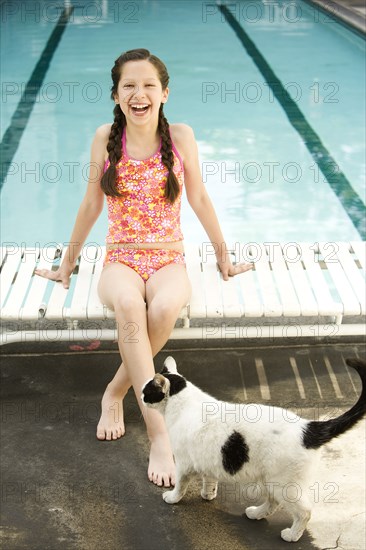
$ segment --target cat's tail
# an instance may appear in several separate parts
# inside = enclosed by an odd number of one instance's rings
[[[304,427],[303,434],[303,444],[305,448],[316,449],[345,432],[355,425],[363,416],[366,412],[366,361],[356,358],[346,359],[347,365],[355,369],[358,373],[362,381],[362,392],[356,404],[348,411],[337,418],[325,421],[311,421]]]

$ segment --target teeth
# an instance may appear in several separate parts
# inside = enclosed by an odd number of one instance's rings
[[[149,106],[147,105],[132,105],[133,108],[138,109],[143,109]]]

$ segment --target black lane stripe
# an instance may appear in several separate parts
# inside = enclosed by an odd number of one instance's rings
[[[258,49],[232,14],[225,5],[219,5],[220,10],[259,70],[272,90],[291,124],[301,137],[314,160],[325,177],[328,183],[338,198],[351,221],[363,240],[366,240],[366,208],[363,202],[351,185],[347,178],[340,170],[337,164],[301,111],[282,84]]]
[[[18,148],[20,140],[30,117],[32,111],[40,88],[50,65],[53,56],[72,13],[75,8],[71,6],[64,8],[54,29],[34,69],[16,109],[11,119],[10,125],[5,132],[0,147],[1,170],[0,177],[0,191],[1,191],[11,163]]]

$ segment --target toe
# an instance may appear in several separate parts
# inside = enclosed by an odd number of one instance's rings
[[[170,479],[168,474],[163,474],[162,479],[164,487],[169,488],[171,484],[170,483]]]
[[[105,435],[105,431],[102,429],[97,429],[97,431],[96,436],[98,440],[105,440],[106,436]]]

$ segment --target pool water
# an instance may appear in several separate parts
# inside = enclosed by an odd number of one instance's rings
[[[145,47],[164,61],[170,74],[170,96],[165,111],[169,122],[184,122],[193,127],[198,144],[203,179],[216,209],[226,240],[232,242],[347,241],[365,239],[361,220],[364,213],[365,179],[365,42],[362,37],[303,1],[273,1],[230,2],[225,12],[214,3],[193,0],[122,2],[101,0],[92,2],[13,2],[3,6],[1,49],[2,77],[2,119],[1,126],[3,159],[1,209],[1,242],[30,245],[68,242],[79,206],[86,188],[91,144],[97,126],[112,121],[113,103],[110,98],[110,70],[119,54],[131,48]],[[184,197],[182,223],[186,241],[208,241],[205,232]],[[89,235],[87,242],[104,243],[107,228],[106,208]],[[50,40],[64,6],[74,8],[60,36]],[[34,70],[35,102],[20,100],[24,92]],[[325,156],[329,168],[327,178],[319,167]],[[275,96],[280,86],[283,102]]]

